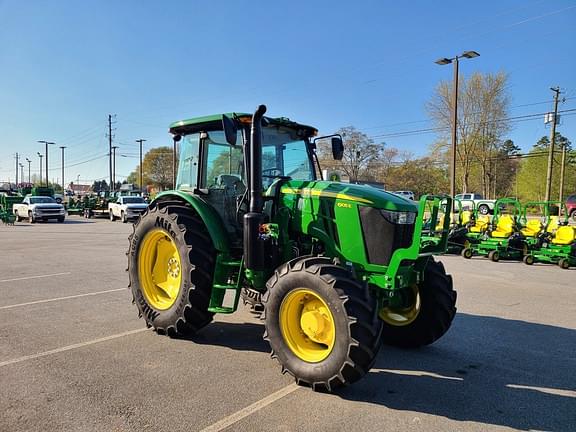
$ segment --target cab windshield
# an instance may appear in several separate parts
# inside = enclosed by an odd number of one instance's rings
[[[237,145],[232,147],[225,141],[224,131],[210,131],[203,141],[202,152],[200,134],[192,134],[184,136],[181,142],[180,161],[177,183],[178,189],[209,188],[234,185],[235,188],[248,187],[246,178],[241,132],[238,132]],[[284,127],[272,126],[263,128],[263,143],[262,166],[263,188],[265,189],[278,177],[285,176],[297,180],[314,180],[315,174],[306,142],[299,138],[294,130]],[[199,157],[203,153],[202,161]]]

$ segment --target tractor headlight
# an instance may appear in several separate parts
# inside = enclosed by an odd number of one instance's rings
[[[393,224],[405,225],[409,225],[414,224],[416,216],[415,212],[400,211],[380,210],[380,212],[385,219],[389,222]]]

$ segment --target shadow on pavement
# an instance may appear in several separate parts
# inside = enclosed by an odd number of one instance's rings
[[[270,349],[268,343],[263,340],[264,324],[245,323],[213,322],[196,335],[186,339],[198,344],[205,345],[212,345],[226,347],[234,350],[262,352],[269,353]]]
[[[382,405],[392,409],[430,414],[460,421],[469,421],[524,430],[576,431],[576,330],[494,317],[458,314],[450,332],[435,345],[418,350],[406,351],[383,346],[372,371],[360,383],[341,390],[338,395],[344,399]]]

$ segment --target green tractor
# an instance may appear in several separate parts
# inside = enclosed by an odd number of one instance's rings
[[[430,202],[436,216],[443,197],[424,197],[417,203],[368,186],[318,180],[319,165],[315,150],[318,139],[330,140],[334,159],[341,160],[344,150],[341,136],[315,138],[317,129],[282,118],[263,117],[267,108],[261,104],[254,114],[223,114],[176,122],[169,127],[175,141],[181,141],[176,189],[158,194],[134,226],[127,255],[130,285],[138,312],[157,333],[177,337],[193,334],[211,322],[215,313],[235,313],[241,298],[258,308],[265,325],[264,337],[285,372],[291,373],[299,384],[327,392],[356,381],[366,374],[374,364],[381,342],[410,349],[432,343],[448,331],[455,314],[456,293],[442,264],[434,261],[432,255],[446,251],[447,229],[440,242],[419,248],[425,209]]]

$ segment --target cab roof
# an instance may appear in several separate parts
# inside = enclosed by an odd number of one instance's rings
[[[222,130],[222,117],[226,116],[232,119],[236,119],[242,123],[249,125],[252,119],[252,114],[242,113],[223,113],[183,120],[172,123],[169,128],[170,133],[177,135],[181,135],[199,132],[201,131]],[[272,118],[268,117],[264,117],[264,124],[268,124],[287,127],[298,131],[298,135],[308,137],[315,136],[318,132],[316,128],[294,122],[285,117]]]

